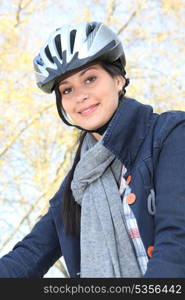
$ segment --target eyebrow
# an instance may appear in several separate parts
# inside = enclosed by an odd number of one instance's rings
[[[97,68],[93,66],[91,66],[87,68],[86,69],[81,71],[79,75],[79,76],[83,76],[85,73],[91,69],[95,69],[96,71]],[[59,85],[66,84],[70,82],[68,80],[64,80],[60,82]]]

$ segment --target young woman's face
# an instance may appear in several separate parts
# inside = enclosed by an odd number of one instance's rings
[[[121,75],[117,75],[113,77],[99,64],[93,64],[72,74],[60,82],[59,88],[62,100],[61,99],[63,108],[74,125],[77,125],[81,127],[89,130],[96,129],[104,125],[111,117],[117,108],[118,104],[118,98],[119,91],[121,91],[124,84],[124,79]]]

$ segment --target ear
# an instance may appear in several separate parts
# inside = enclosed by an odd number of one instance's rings
[[[116,75],[115,77],[116,85],[118,93],[122,91],[122,89],[124,86],[126,82],[125,78],[121,75]]]

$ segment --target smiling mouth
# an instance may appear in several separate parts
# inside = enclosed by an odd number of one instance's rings
[[[80,111],[81,116],[88,116],[94,112],[97,108],[99,104],[95,104],[97,105],[93,105],[86,109],[81,112]]]

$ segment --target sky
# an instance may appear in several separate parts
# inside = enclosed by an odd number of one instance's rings
[[[161,84],[161,92],[169,90],[169,97],[179,93],[181,96],[181,90],[185,88],[184,80],[185,74],[185,57],[184,52],[185,48],[183,44],[185,33],[185,21],[182,14],[182,20],[177,19],[175,24],[172,16],[161,17],[161,0],[148,0],[146,6],[142,9],[140,17],[135,18],[125,32],[121,35],[127,59],[129,75],[132,84],[140,84],[143,86],[142,91],[142,100],[148,103],[155,105],[155,98],[151,93],[151,86],[161,80],[166,83],[162,86]],[[45,10],[37,11],[31,16],[27,26],[27,39],[25,47],[31,50],[34,57],[38,52],[40,47],[45,41],[50,33],[57,28],[67,23],[80,20],[87,9],[89,9],[93,19],[103,21],[107,12],[105,8],[109,0],[99,2],[103,4],[97,8],[94,3],[97,1],[87,0],[70,1],[62,0],[47,0],[47,6]],[[3,206],[4,216],[3,221],[0,217],[1,238],[0,239],[1,243],[11,231],[13,227],[18,221],[23,212],[19,206],[15,203],[12,205]],[[134,11],[140,1],[134,0],[130,1],[126,0],[119,0],[116,15],[124,23],[129,19],[130,13]],[[4,14],[13,14],[15,10],[15,1],[9,0],[0,0],[0,16]],[[27,233],[28,228],[26,224],[23,224],[20,231],[14,237],[1,253],[1,256],[14,246],[13,245]],[[156,44],[155,36],[171,32],[167,39],[160,43]],[[55,276],[60,275],[56,269],[51,269],[46,276]],[[8,193],[12,198],[16,196],[12,185]],[[33,192],[29,197],[28,206],[37,195]],[[177,42],[181,42],[182,46],[180,53]],[[173,80],[173,74],[177,74]],[[112,25],[115,30],[118,28]],[[161,105],[166,105],[162,102]],[[2,178],[2,185],[4,180]]]

